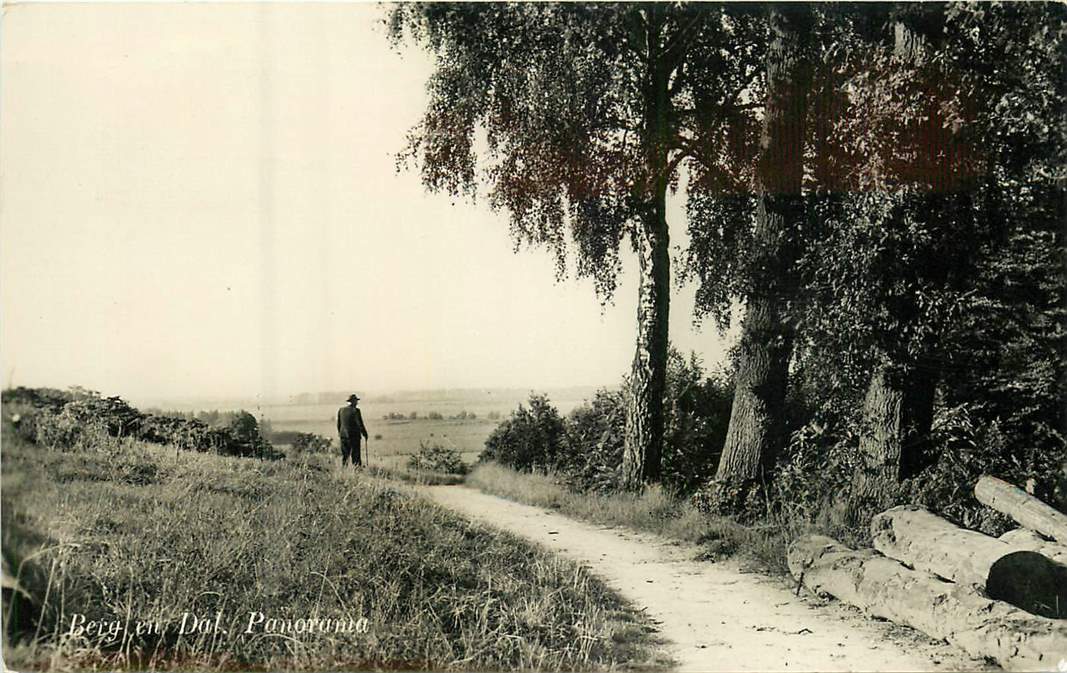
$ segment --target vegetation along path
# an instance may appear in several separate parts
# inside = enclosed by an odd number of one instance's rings
[[[671,653],[683,671],[909,670],[971,670],[988,667],[947,646],[931,642],[910,631],[884,623],[871,622],[839,606],[796,596],[779,580],[742,572],[735,562],[716,563],[694,560],[700,549],[642,533],[579,522],[549,510],[516,503],[461,486],[432,486],[424,489],[437,502],[475,520],[513,532],[588,566],[659,624],[660,635],[672,643]]]

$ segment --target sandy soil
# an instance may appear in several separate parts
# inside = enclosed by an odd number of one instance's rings
[[[571,519],[557,513],[497,498],[463,486],[437,486],[424,489],[435,501],[472,519],[507,530],[588,566],[653,620],[682,671],[896,671],[989,669],[989,665],[945,644],[936,643],[911,630],[885,623],[868,620],[850,608],[803,595],[797,597],[784,581],[745,572],[736,562],[696,561],[700,549],[625,529],[600,527]]]

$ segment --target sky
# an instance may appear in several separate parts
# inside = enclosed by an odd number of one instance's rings
[[[636,264],[628,250],[616,299],[603,309],[589,281],[556,281],[552,256],[542,249],[513,250],[505,213],[424,191],[416,171],[396,172],[395,157],[424,109],[432,59],[413,46],[397,53],[378,24],[385,11],[377,5],[252,5],[17,4],[5,6],[0,41],[0,353],[4,385],[80,386],[132,398],[231,397],[278,399],[304,391],[501,387],[538,388],[615,384],[630,367],[635,339]],[[694,285],[674,292],[671,323],[672,342],[684,352],[696,351],[710,367],[721,361],[729,342],[711,325],[692,325]],[[681,199],[670,200],[668,216],[674,245],[685,246]]]

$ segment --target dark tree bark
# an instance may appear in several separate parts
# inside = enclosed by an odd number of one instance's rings
[[[863,408],[863,433],[860,440],[860,447],[865,463],[865,470],[856,476],[855,487],[861,498],[874,498],[902,480],[915,476],[928,464],[930,457],[927,439],[931,430],[938,377],[935,358],[903,355],[892,358],[885,356],[875,369],[869,382]],[[928,24],[937,22],[938,11],[920,11],[918,15],[895,21],[893,25],[894,51],[897,56],[914,64],[922,63],[931,45],[922,28],[929,30]],[[907,324],[919,319],[920,308],[912,298],[904,298],[895,309],[901,323]],[[923,198],[925,212],[932,213],[935,209],[946,207],[932,189]],[[940,120],[932,113],[925,125],[940,126]],[[943,283],[948,279],[936,271],[929,275]],[[927,344],[932,352],[934,344]]]
[[[906,371],[884,362],[875,370],[868,387],[863,406],[864,430],[860,440],[860,448],[866,463],[866,470],[857,476],[857,487],[860,494],[869,497],[874,497],[888,486],[917,475],[929,462],[928,437],[932,425],[937,376],[930,367],[913,367]]]
[[[767,95],[761,141],[759,198],[755,237],[760,262],[755,287],[749,297],[743,324],[733,406],[727,436],[716,479],[727,482],[747,482],[758,478],[762,466],[772,462],[781,442],[784,425],[784,403],[795,330],[786,315],[788,303],[795,290],[794,266],[800,251],[795,230],[805,214],[801,194],[804,131],[811,74],[802,46],[810,25],[810,7],[798,6],[773,5],[770,10],[771,41],[766,58]]]

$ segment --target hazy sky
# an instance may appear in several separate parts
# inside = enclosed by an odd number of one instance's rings
[[[547,250],[512,251],[505,214],[424,192],[415,172],[395,173],[394,157],[423,108],[431,60],[413,47],[400,55],[391,49],[378,23],[384,10],[376,5],[21,5],[4,7],[0,85],[0,276],[4,385],[85,386],[123,396],[274,396],[314,390],[505,386],[538,387],[615,383],[630,364],[635,334],[635,265],[630,257],[615,303],[602,312],[589,282],[556,281]],[[693,287],[676,291],[670,328],[676,346],[701,353],[709,364],[720,361],[725,343],[710,324],[698,332],[691,326]],[[673,202],[669,214],[675,243],[684,243],[681,203]]]

